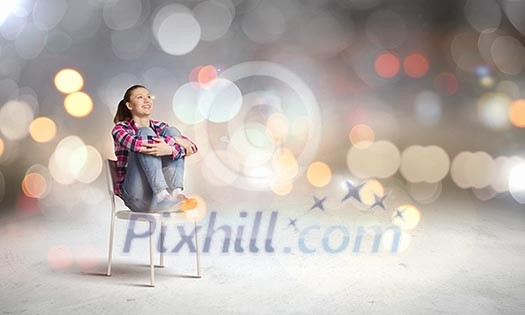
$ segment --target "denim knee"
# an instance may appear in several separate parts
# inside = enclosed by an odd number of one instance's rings
[[[146,127],[142,127],[137,130],[137,135],[142,136],[146,136],[151,135],[149,136],[154,136],[156,135],[152,128]]]
[[[180,130],[178,128],[174,127],[169,127],[165,129],[164,128],[163,135],[166,136],[176,137],[180,137],[182,136]]]

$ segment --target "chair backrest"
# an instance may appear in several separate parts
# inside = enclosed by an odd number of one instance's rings
[[[115,160],[107,159],[106,162],[106,177],[108,188],[108,192],[112,197],[114,194],[114,186],[117,180],[117,161]]]

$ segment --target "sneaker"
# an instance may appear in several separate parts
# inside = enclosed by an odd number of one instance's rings
[[[166,212],[179,211],[186,199],[182,197],[176,196],[174,197],[170,195],[159,202],[153,202],[151,206],[151,211],[154,212]]]
[[[172,193],[171,197],[174,198],[180,198],[184,200],[188,200],[188,198],[184,193],[181,193],[174,195]]]

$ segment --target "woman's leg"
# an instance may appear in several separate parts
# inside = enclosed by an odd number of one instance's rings
[[[166,182],[170,189],[172,191],[178,188],[183,189],[184,165],[185,158],[183,157],[173,160],[171,156],[162,156],[162,165],[165,178]],[[180,137],[181,135],[180,131],[175,127],[171,127],[164,129],[161,135],[163,136]]]
[[[122,189],[122,194],[125,200],[126,204],[131,210],[139,212],[146,212],[150,211],[155,194],[168,188],[162,169],[162,162],[161,157],[133,152],[129,152],[127,169]],[[154,131],[147,127],[142,127],[137,131],[137,135],[141,136],[146,140],[148,135],[155,136]]]

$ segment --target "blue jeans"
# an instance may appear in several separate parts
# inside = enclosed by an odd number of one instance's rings
[[[126,205],[134,212],[149,212],[156,193],[165,189],[170,192],[177,188],[183,189],[184,163],[184,157],[173,160],[171,155],[161,157],[134,152],[129,152],[127,169],[123,183],[121,194]],[[158,137],[150,127],[143,127],[137,130],[137,135],[146,140],[150,136]],[[181,136],[180,131],[174,127],[170,127],[163,130],[160,136]]]

